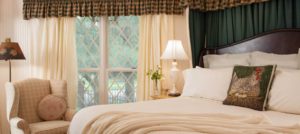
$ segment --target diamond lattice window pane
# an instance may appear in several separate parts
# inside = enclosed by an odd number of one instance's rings
[[[99,103],[99,75],[96,70],[96,72],[92,72],[80,71],[82,70],[95,69],[97,70],[100,64],[100,23],[100,18],[96,17],[77,17],[76,22],[76,38],[77,56],[79,72],[78,80],[78,107],[79,109],[87,106],[94,105]]]
[[[137,67],[138,45],[138,17],[134,16],[122,16],[118,17],[109,17],[108,34],[108,40],[109,58],[108,63],[109,61],[109,67],[118,67],[135,68]]]
[[[108,102],[111,104],[132,102],[136,101],[136,80],[137,82],[136,72],[135,68],[137,67],[138,51],[138,17],[134,16],[121,16],[119,17],[109,17],[108,34],[108,64],[109,68],[126,68],[130,71],[114,71],[108,73]]]
[[[97,17],[77,17],[76,22],[76,40],[77,52],[77,56],[79,68],[95,68],[99,67],[100,61],[100,48],[99,50],[100,42],[100,36],[99,32],[100,28],[99,20],[101,20]]]
[[[95,105],[99,103],[99,80],[98,73],[96,72],[79,72],[78,90],[78,109],[83,108],[87,106]]]
[[[117,104],[122,103],[135,102],[136,100],[136,96],[137,78],[137,74],[134,70],[134,72],[113,72],[109,73],[108,88],[109,93],[108,91],[109,104]]]

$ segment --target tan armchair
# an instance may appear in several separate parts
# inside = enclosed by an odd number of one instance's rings
[[[18,82],[10,83],[6,83],[5,87],[6,87],[7,112],[7,118],[10,124],[11,132],[13,134],[66,134],[68,130],[69,125],[72,118],[76,111],[68,108],[65,114],[64,120],[48,121],[43,121],[38,115],[37,108],[39,103],[42,98],[50,94],[62,97],[67,101],[67,85],[65,81],[51,80],[32,79],[28,79]]]

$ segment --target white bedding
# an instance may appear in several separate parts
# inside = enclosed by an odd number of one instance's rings
[[[108,105],[94,106],[83,109],[76,114],[71,123],[70,128],[70,134],[81,134],[84,127],[88,122],[101,114],[110,111],[130,111],[137,112],[160,113],[183,113],[188,114],[207,113],[212,114],[216,113],[220,113],[234,115],[264,115],[273,125],[288,126],[293,125],[300,122],[300,115],[280,113],[281,112],[267,111],[263,112],[241,107],[224,105],[219,101],[214,101],[205,99],[188,97],[180,97],[176,98],[151,101],[134,103],[124,104]]]

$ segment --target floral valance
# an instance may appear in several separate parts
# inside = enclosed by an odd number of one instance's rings
[[[23,13],[24,19],[38,18],[55,17],[64,17],[87,16],[122,16],[134,15],[157,14],[183,14],[184,8],[180,4],[180,0],[23,0]]]
[[[191,9],[197,9],[201,11],[211,11],[222,10],[222,9],[234,7],[244,5],[256,3],[268,1],[270,0],[181,0],[181,1],[180,5],[184,7],[188,7],[187,6]]]

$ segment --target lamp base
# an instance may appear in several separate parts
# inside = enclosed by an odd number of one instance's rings
[[[168,96],[176,97],[181,95],[181,93],[168,93]]]
[[[177,63],[175,59],[172,63],[172,67],[170,71],[170,77],[172,84],[172,88],[169,92],[168,95],[171,96],[180,96],[180,94],[177,89],[176,86],[176,84],[175,84],[177,80],[177,75],[179,71],[178,67],[177,69]]]

